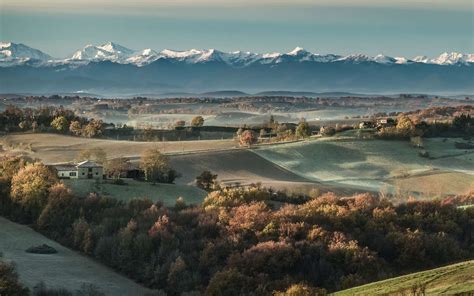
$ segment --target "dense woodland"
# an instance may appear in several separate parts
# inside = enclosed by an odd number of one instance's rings
[[[210,191],[202,205],[188,206],[180,198],[174,207],[166,208],[161,203],[143,199],[132,200],[126,203],[92,194],[85,198],[76,197],[68,188],[57,180],[55,173],[41,163],[31,163],[19,157],[2,159],[0,165],[1,193],[0,214],[18,222],[31,224],[37,231],[67,246],[91,256],[142,284],[170,295],[179,295],[183,292],[210,295],[267,295],[287,291],[308,291],[315,296],[401,274],[430,268],[458,261],[474,258],[474,208],[457,206],[473,203],[474,194],[433,201],[411,201],[402,204],[370,194],[342,197],[329,193],[316,197],[292,197],[257,186],[222,188],[217,184],[206,184],[202,187]],[[198,181],[215,179],[212,174],[203,174]]]

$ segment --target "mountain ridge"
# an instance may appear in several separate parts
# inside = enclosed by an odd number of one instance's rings
[[[313,54],[301,48],[297,48],[285,54],[257,54],[239,51],[228,53],[216,50],[162,51],[166,57],[157,58],[157,52],[151,49],[140,50],[137,57],[131,50],[111,42],[100,46],[89,45],[82,51],[76,52],[75,59],[57,60],[45,54],[25,46],[17,46],[11,43],[2,43],[0,65],[0,92],[9,93],[51,92],[113,94],[150,93],[204,93],[220,89],[235,90],[254,93],[270,90],[284,89],[288,91],[307,92],[332,92],[336,90],[340,92],[365,93],[474,93],[474,67],[472,63],[459,61],[469,60],[464,54],[444,54],[438,58],[440,64],[410,61],[379,55],[373,58],[366,55],[352,55],[346,56]],[[420,61],[428,59],[420,57]]]
[[[434,58],[429,58],[425,56],[419,56],[412,58],[387,56],[380,54],[373,57],[365,54],[354,54],[346,55],[313,53],[299,47],[287,53],[256,53],[240,51],[225,52],[215,49],[208,49],[204,50],[194,49],[183,51],[165,49],[159,52],[150,48],[139,50],[133,50],[113,42],[108,42],[101,45],[95,45],[89,44],[81,49],[76,51],[69,57],[62,59],[56,59],[45,53],[20,43],[2,42],[0,46],[0,66],[5,67],[29,64],[33,66],[52,66],[66,64],[73,66],[79,66],[93,62],[108,61],[123,64],[130,64],[138,66],[146,66],[160,59],[168,59],[191,64],[214,62],[221,62],[236,67],[246,67],[255,63],[262,64],[275,64],[289,62],[305,62],[324,63],[339,62],[358,63],[371,62],[388,65],[417,63],[443,65],[470,65],[474,63],[474,54],[466,54],[454,52],[449,53],[445,52]]]

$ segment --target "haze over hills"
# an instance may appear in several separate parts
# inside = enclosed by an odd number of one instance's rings
[[[240,51],[224,52],[215,49],[179,51],[169,50],[156,51],[152,49],[136,51],[112,42],[97,46],[88,45],[64,59],[56,59],[45,53],[22,44],[3,42],[0,46],[0,93],[21,92],[44,93],[51,91],[60,92],[83,92],[115,94],[153,92],[208,92],[218,89],[233,89],[249,92],[257,92],[275,89],[284,89],[289,91],[328,92],[338,91],[345,92],[385,93],[394,92],[448,92],[453,93],[472,92],[474,88],[474,54],[444,53],[434,58],[421,57],[409,58],[378,55],[374,57],[358,54],[344,56],[335,54],[315,54],[298,47],[287,53],[274,53],[260,54]]]

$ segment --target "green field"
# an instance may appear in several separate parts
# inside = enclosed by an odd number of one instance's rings
[[[71,180],[64,180],[64,183],[72,189],[74,193],[80,196],[85,196],[91,192],[96,192],[104,196],[115,198],[119,200],[126,201],[136,198],[147,198],[155,202],[159,200],[163,202],[167,206],[173,206],[179,196],[183,198],[187,204],[197,204],[202,202],[207,193],[204,191],[194,186],[186,185],[163,184],[159,183],[155,184],[128,179],[124,179],[126,185],[118,185],[112,184],[110,180],[100,180],[100,182],[96,182],[95,180],[83,179],[73,179]]]
[[[411,289],[416,285],[424,285],[426,289],[424,295],[462,295],[474,295],[474,260],[464,262],[426,271],[411,274],[365,285],[334,293],[335,296],[364,295],[413,295]]]
[[[380,191],[388,193],[407,193],[416,195],[435,196],[450,194],[464,194],[474,189],[474,157],[473,152],[460,150],[454,147],[454,141],[462,141],[458,139],[429,139],[425,140],[425,148],[430,154],[431,158],[424,158],[419,156],[419,149],[415,148],[407,141],[361,140],[350,138],[339,138],[335,137],[288,144],[262,147],[253,151],[260,156],[306,179],[342,187],[351,187],[374,191]]]

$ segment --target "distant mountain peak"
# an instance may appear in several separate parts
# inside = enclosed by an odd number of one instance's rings
[[[32,48],[21,43],[5,42],[0,42],[0,66],[10,66],[19,64],[23,64],[29,62],[43,63],[53,59],[52,57],[45,53],[39,50]]]
[[[113,42],[110,42],[110,41],[98,47],[99,48],[109,52],[117,52],[127,54],[132,54],[134,51],[118,44]]]
[[[296,56],[299,55],[308,54],[309,52],[304,49],[305,48],[299,47],[294,48],[292,51],[291,51],[286,54],[289,55]]]
[[[134,54],[134,51],[118,44],[113,42],[107,42],[98,46],[96,45],[88,44],[80,50],[76,51],[68,60],[93,61],[104,61],[106,60],[116,62],[122,62]]]
[[[0,42],[0,48],[4,48],[9,47],[13,44],[10,42]]]
[[[464,54],[456,52],[450,52],[452,53],[444,52],[436,58],[431,60],[431,63],[443,65],[450,65],[459,64],[474,63],[474,54]]]

